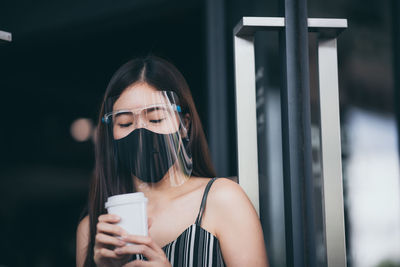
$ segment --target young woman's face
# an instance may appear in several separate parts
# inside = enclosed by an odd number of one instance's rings
[[[136,83],[125,89],[116,101],[113,106],[112,126],[114,139],[120,139],[126,136],[136,129],[141,128],[145,128],[151,131],[162,134],[167,134],[175,132],[179,129],[179,118],[168,98],[159,91],[146,83]]]

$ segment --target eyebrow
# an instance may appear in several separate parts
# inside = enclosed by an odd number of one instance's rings
[[[148,108],[147,111],[148,113],[158,110],[162,109],[165,110],[166,108],[162,106],[156,106],[154,107]]]
[[[118,117],[122,115],[127,115],[127,114],[132,112],[128,110],[127,110],[120,110],[122,111],[118,111],[118,112],[114,114],[114,117]]]
[[[123,109],[119,110],[115,111],[115,112],[114,116],[117,117],[122,115],[126,115],[127,114],[132,113],[132,110],[126,109]],[[153,112],[157,110],[165,110],[167,109],[163,106],[153,106],[155,107],[151,107],[146,109],[148,113]]]

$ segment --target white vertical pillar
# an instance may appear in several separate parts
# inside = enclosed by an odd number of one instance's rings
[[[344,213],[342,177],[340,129],[339,106],[339,97],[338,74],[337,55],[336,38],[330,39],[320,39],[318,45],[319,90],[320,98],[321,143],[321,149],[324,189],[324,204],[325,216],[324,220],[325,224],[327,253],[327,261],[329,267],[342,266],[346,266],[345,232],[344,225]]]
[[[253,204],[259,215],[259,197],[258,174],[258,159],[256,109],[256,95],[254,45],[254,36],[234,36],[235,73],[235,86],[237,134],[237,142],[238,172],[239,182]]]

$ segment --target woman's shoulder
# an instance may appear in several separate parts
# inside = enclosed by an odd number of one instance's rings
[[[233,180],[232,178],[218,177],[213,183],[210,188],[207,198],[208,203],[210,198],[214,200],[222,201],[231,200],[232,197],[245,196],[244,192],[238,183]],[[201,177],[193,177],[193,182],[198,189],[204,191],[207,185],[213,178]]]
[[[249,214],[256,215],[256,212],[252,204],[247,195],[242,188],[238,183],[227,178],[217,178],[214,182],[210,189],[207,199],[207,205],[210,211],[221,224],[224,221],[234,220],[243,216],[248,216]]]
[[[226,178],[217,178],[211,187],[207,201],[208,217],[208,224],[217,238],[219,242],[226,265],[249,266],[268,266],[261,224],[258,216],[251,202],[244,191],[238,183]]]
[[[212,195],[216,195],[220,197],[224,197],[222,196],[225,195],[225,197],[230,197],[226,194],[237,194],[243,191],[238,183],[234,181],[230,178],[221,177],[217,177],[211,186],[209,190],[209,193],[207,199]],[[213,178],[205,177],[193,177],[191,178],[192,182],[192,187],[196,188],[198,190],[204,191],[207,185]]]
[[[83,227],[87,227],[89,224],[89,215],[87,215],[83,217],[80,221],[78,225],[78,229],[80,226],[81,228]]]
[[[83,236],[87,236],[89,232],[89,217],[87,214],[79,223],[77,229],[77,238],[79,238]]]
[[[229,178],[221,177],[214,181],[212,186],[211,186],[208,198],[210,202],[212,202],[217,205],[221,205],[223,206],[230,203],[238,201],[244,201],[248,199],[246,194],[238,183]]]
[[[76,260],[77,266],[83,266],[83,264],[85,260],[88,245],[89,241],[89,216],[85,216],[80,222],[78,225],[77,229],[76,238]]]

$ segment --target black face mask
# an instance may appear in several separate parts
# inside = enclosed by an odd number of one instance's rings
[[[178,131],[171,134],[160,134],[141,128],[133,131],[127,136],[118,140],[114,140],[116,152],[118,170],[122,172],[132,174],[141,180],[148,183],[155,183],[160,181],[165,175],[177,159],[177,154],[179,143],[179,138]]]

